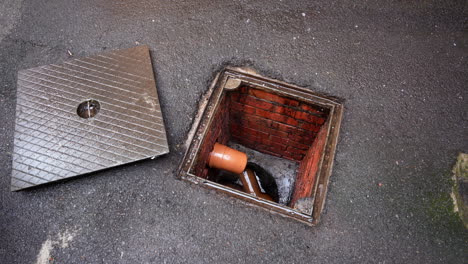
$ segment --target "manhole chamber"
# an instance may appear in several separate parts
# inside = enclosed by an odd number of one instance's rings
[[[229,68],[218,74],[201,105],[189,139],[189,145],[179,172],[181,178],[224,193],[242,200],[247,203],[312,225],[317,223],[324,205],[329,179],[332,171],[333,161],[344,107],[336,98],[320,95],[306,89],[244,71],[238,68],[233,69]],[[208,167],[209,155],[215,143],[226,145],[240,150],[248,154],[249,160],[253,160],[272,174],[277,181],[280,198],[278,203],[250,195],[219,180],[219,170]]]

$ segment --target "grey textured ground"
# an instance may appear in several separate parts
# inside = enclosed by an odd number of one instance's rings
[[[450,211],[448,176],[458,151],[467,151],[467,13],[465,1],[397,1],[386,3],[359,1],[186,1],[18,1],[4,0],[0,5],[0,174],[0,263],[46,263],[51,257],[53,263],[379,263],[463,263],[467,258],[468,234]],[[182,155],[181,149],[201,96],[214,72],[226,64],[251,65],[267,75],[308,87],[312,90],[345,98],[345,115],[326,207],[321,224],[314,228],[251,208],[233,200],[175,179],[174,174]],[[172,153],[162,158],[144,161],[33,190],[15,193],[9,191],[14,118],[16,72],[20,69],[63,61],[69,57],[67,49],[75,56],[85,56],[105,50],[131,47],[138,43],[150,45]]]

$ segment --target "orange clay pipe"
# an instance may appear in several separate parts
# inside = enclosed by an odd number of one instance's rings
[[[212,151],[209,156],[208,162],[208,166],[214,168],[225,170],[234,173],[242,173],[246,167],[247,163],[247,155],[244,153],[228,147],[219,143],[215,143]]]
[[[246,170],[239,174],[240,179],[242,183],[244,191],[250,194],[266,200],[273,201],[272,197],[267,194],[261,192],[261,190],[258,184],[257,179],[254,172],[249,168],[246,169]]]

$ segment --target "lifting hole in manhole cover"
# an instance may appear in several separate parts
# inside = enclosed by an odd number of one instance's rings
[[[97,115],[100,110],[100,104],[98,101],[94,100],[88,100],[79,104],[77,109],[77,113],[81,118],[85,118],[85,119],[93,117]]]

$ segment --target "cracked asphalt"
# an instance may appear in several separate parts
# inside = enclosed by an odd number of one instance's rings
[[[242,1],[203,0],[197,1],[84,1],[3,0],[0,6],[0,263],[464,263],[468,258],[468,233],[452,210],[449,198],[451,170],[458,152],[467,152],[468,73],[467,52],[468,7],[465,1],[288,1],[284,0]],[[200,98],[216,72],[226,65],[247,65],[266,75],[306,87],[314,91],[339,97],[345,100],[345,113],[325,210],[319,225],[312,227],[249,207],[235,200],[176,179],[175,174],[184,151],[183,146]],[[131,47],[145,43],[150,49],[171,150],[170,154],[157,159],[138,162],[66,181],[15,193],[9,191],[15,108],[16,76],[18,70],[68,60],[70,51],[75,58],[110,50]]]

